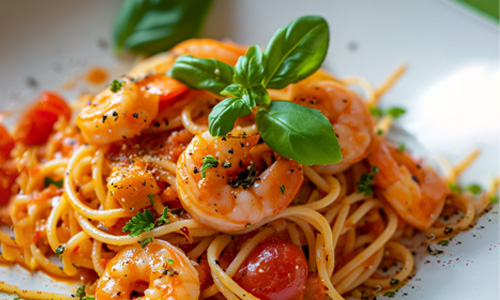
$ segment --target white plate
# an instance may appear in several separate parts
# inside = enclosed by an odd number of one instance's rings
[[[226,37],[243,44],[265,44],[277,28],[299,16],[307,14],[320,14],[328,20],[331,31],[331,44],[325,67],[339,76],[358,75],[365,77],[376,85],[401,63],[406,63],[409,68],[403,78],[383,97],[382,106],[389,107],[395,105],[406,107],[409,111],[396,125],[414,136],[425,149],[426,156],[434,158],[443,155],[455,162],[478,146],[484,153],[462,178],[464,183],[476,182],[487,185],[489,176],[499,176],[499,149],[500,75],[498,71],[499,32],[496,26],[446,1],[322,1],[318,0],[242,1],[215,1],[207,22],[204,36],[222,39]],[[79,76],[92,65],[99,65],[112,68],[115,73],[128,67],[127,63],[119,63],[112,55],[110,37],[112,20],[120,1],[72,1],[58,0],[34,1],[20,0],[4,2],[0,11],[0,106],[2,110],[17,107],[31,100],[40,92],[40,88],[56,89],[71,76]],[[395,295],[399,299],[499,299],[499,238],[497,205],[493,211],[482,217],[474,228],[457,236],[439,257],[417,257],[417,272],[415,277]],[[24,278],[2,270],[0,280],[10,277]],[[35,79],[39,87],[30,87],[26,82],[31,78]],[[80,84],[78,89],[96,89],[91,86]],[[66,97],[76,94],[75,90],[63,92]],[[40,280],[33,280],[25,284],[30,286]],[[103,41],[107,41],[109,47],[103,47]]]

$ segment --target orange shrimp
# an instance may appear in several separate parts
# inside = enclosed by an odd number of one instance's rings
[[[130,293],[141,283],[150,283],[144,292],[144,296],[135,299],[153,300],[154,299],[178,299],[195,300],[199,299],[200,291],[200,285],[197,272],[189,259],[178,249],[166,241],[158,240],[154,240],[146,245],[144,249],[141,249],[141,245],[137,244],[129,246],[120,251],[111,261],[107,263],[104,273],[97,282],[96,295],[96,299],[102,300],[111,299],[122,300],[131,299]]]
[[[352,91],[337,82],[330,80],[306,83],[303,87],[297,88],[297,92],[292,95],[292,101],[298,104],[319,110],[329,119],[333,126],[338,139],[343,157],[341,163],[323,166],[315,166],[316,170],[321,173],[335,174],[345,170],[355,163],[360,161],[368,156],[373,137],[373,122],[369,111],[365,103]]]
[[[381,139],[375,141],[373,150],[367,160],[371,166],[377,166],[379,171],[374,177],[374,184],[377,189],[392,206],[396,211],[400,217],[412,226],[418,229],[424,230],[430,227],[436,220],[442,211],[446,198],[450,193],[449,187],[443,179],[430,166],[423,166],[412,158],[408,153],[404,153],[398,150],[387,141]]]
[[[107,88],[88,103],[80,112],[75,123],[80,129],[86,141],[92,144],[107,144],[124,139],[130,138],[135,136],[148,127],[158,114],[159,100],[159,95],[150,93],[143,93],[135,82],[128,80],[123,80],[123,84],[118,91],[114,92]]]
[[[170,70],[177,58],[182,55],[191,55],[198,58],[214,58],[233,66],[235,65],[240,56],[246,55],[247,47],[241,46],[231,42],[222,42],[210,39],[191,39],[180,43],[167,52],[158,54],[141,62],[129,71],[128,75],[132,77],[136,77],[142,74],[148,73],[159,74],[163,74]]]
[[[196,221],[213,229],[224,232],[241,230],[265,219],[277,215],[289,205],[297,193],[303,181],[301,165],[291,160],[279,157],[258,175],[256,165],[261,165],[253,157],[252,152],[253,148],[264,144],[258,145],[259,135],[246,135],[235,132],[225,137],[219,138],[214,138],[206,131],[195,137],[187,148],[181,155],[177,164],[177,179],[178,191],[183,206]],[[204,160],[208,155],[212,155],[216,162],[202,174],[202,167]]]

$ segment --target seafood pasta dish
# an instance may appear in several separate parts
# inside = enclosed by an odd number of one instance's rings
[[[45,91],[22,115],[12,132],[0,126],[0,154],[1,262],[48,273],[55,278],[81,280],[82,286],[71,295],[38,293],[0,282],[0,290],[31,299],[370,299],[378,295],[389,295],[415,273],[414,257],[402,241],[422,232],[437,242],[468,228],[478,215],[490,206],[491,192],[477,196],[454,189],[456,178],[467,162],[444,178],[422,160],[411,156],[404,145],[391,142],[385,135],[392,123],[404,110],[395,108],[385,111],[377,108],[378,100],[404,70],[399,70],[376,90],[360,78],[338,78],[320,69],[327,52],[330,34],[326,23],[321,17],[309,16],[297,19],[277,31],[266,47],[246,46],[206,39],[186,40],[168,51],[140,62],[127,74],[113,81],[99,94],[82,96],[71,104],[56,93]],[[360,96],[350,88],[356,85],[364,91]]]

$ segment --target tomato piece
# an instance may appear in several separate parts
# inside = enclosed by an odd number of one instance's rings
[[[166,75],[151,75],[138,82],[139,86],[148,93],[160,95],[159,102],[159,112],[171,106],[185,93],[189,90],[187,86],[176,80]]]
[[[15,144],[14,140],[10,134],[4,126],[0,124],[0,157],[1,157],[0,161],[3,159],[7,159],[10,155],[11,150],[14,148]]]
[[[71,117],[71,110],[67,103],[57,94],[50,92],[44,91],[37,102],[27,109],[22,116],[19,122],[16,130],[14,134],[14,139],[26,145],[35,145],[45,143],[52,132],[53,126],[60,116],[64,117],[68,121]]]
[[[265,241],[254,249],[235,275],[234,280],[243,288],[255,296],[261,299],[268,300],[281,299],[279,300],[296,299],[303,299],[308,276],[308,270],[307,261],[301,249],[290,243],[276,237]]]

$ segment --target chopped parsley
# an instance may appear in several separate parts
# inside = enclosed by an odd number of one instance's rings
[[[285,193],[285,185],[280,185],[280,189],[282,195],[283,194]]]
[[[14,297],[13,300],[21,300],[21,298],[19,297]]]
[[[123,81],[113,80],[109,85],[110,90],[114,93],[116,93],[121,89],[125,82]]]
[[[95,300],[95,297],[93,296],[85,296],[79,299],[83,300]]]
[[[436,244],[438,244],[444,246],[448,246],[450,239],[444,239],[440,241]]]
[[[391,107],[393,108],[389,108],[386,113],[391,117],[391,118],[396,119],[402,116],[406,111],[406,110],[400,107]]]
[[[140,243],[141,245],[141,249],[144,249],[146,245],[153,241],[153,239],[154,238],[150,237],[144,240]]]
[[[398,279],[392,278],[390,281],[390,285],[393,286],[397,286],[395,285],[399,284],[400,281]]]
[[[373,106],[371,106],[370,105],[369,110],[371,114],[372,115],[376,117],[381,117],[383,114],[381,110],[377,107]]]
[[[392,107],[385,111],[380,110],[378,107],[373,106],[369,107],[370,114],[376,117],[381,117],[385,115],[386,115],[394,119],[396,119],[402,116],[406,111],[404,108],[398,107]]]
[[[213,167],[217,167],[218,166],[218,162],[212,155],[208,155],[203,157],[203,163],[201,167],[201,172],[202,178],[205,178],[206,176],[206,170]]]
[[[83,285],[79,287],[78,286],[77,292],[76,290],[75,296],[81,299],[82,300],[84,299],[82,298],[86,296],[85,287],[87,286]]]
[[[130,231],[129,236],[134,237],[140,234],[144,231],[148,231],[154,228],[155,224],[155,220],[153,215],[151,211],[146,208],[143,213],[139,212],[128,221],[122,229],[123,232],[127,232]]]
[[[158,218],[157,223],[156,225],[159,226],[169,223],[170,221],[167,216],[168,212],[168,208],[166,205],[161,216]]]
[[[389,291],[385,293],[384,292],[384,296],[391,298],[395,297],[395,295],[396,291]]]
[[[154,194],[148,194],[147,196],[152,207],[154,204]]]
[[[371,172],[362,174],[359,182],[356,183],[358,189],[358,193],[364,193],[365,196],[369,196],[373,195],[373,183],[374,175],[379,172],[379,168],[376,166],[372,166],[371,171]]]
[[[406,148],[404,143],[399,143],[398,145],[398,149],[400,152],[404,152]]]
[[[168,263],[170,264],[174,264],[174,260],[172,258],[168,258]]]
[[[383,132],[382,129],[378,129],[376,133],[378,134],[376,135],[382,135]]]
[[[450,182],[449,187],[452,192],[459,193],[463,192],[462,191],[462,189],[458,184],[454,183],[451,183]]]
[[[162,214],[156,221],[152,212],[146,208],[142,213],[140,211],[128,221],[122,229],[123,232],[129,232],[130,230],[129,236],[133,237],[137,236],[143,232],[152,230],[155,226],[159,226],[170,222],[167,216],[168,212],[168,208],[166,205]],[[147,239],[142,242],[144,246],[152,240],[146,241]]]
[[[57,255],[61,255],[65,250],[66,246],[63,244],[59,245],[56,249],[55,252]]]
[[[55,181],[50,177],[45,177],[44,180],[44,186],[47,187],[51,185],[53,185],[57,187],[58,188],[62,188],[63,186],[63,179],[59,180],[60,181]]]
[[[489,196],[489,201],[492,203],[498,203],[499,201],[499,197],[497,196]]]
[[[479,195],[482,191],[482,187],[480,185],[476,184],[472,184],[468,186],[467,189],[468,192],[474,195]]]

